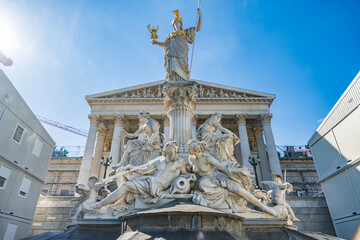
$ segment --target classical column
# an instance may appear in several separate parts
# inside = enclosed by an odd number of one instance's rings
[[[272,179],[269,162],[266,152],[265,143],[264,144],[263,133],[263,129],[259,127],[255,127],[254,130],[256,141],[258,149],[258,152],[260,160],[260,169],[263,182],[264,181],[271,181]]]
[[[92,159],[94,150],[94,148],[96,137],[98,126],[100,122],[100,116],[98,115],[89,115],[90,123],[89,131],[87,139],[83,157],[81,165],[78,179],[77,183],[79,184],[83,184],[87,185],[90,172]]]
[[[111,170],[111,167],[119,163],[121,159],[121,154],[120,150],[121,148],[121,144],[123,137],[120,136],[121,132],[123,129],[124,122],[123,124],[124,119],[124,115],[114,115],[115,123],[113,134],[111,149],[110,156],[111,156],[113,161],[110,167]]]
[[[249,141],[247,133],[246,123],[246,119],[247,115],[245,114],[237,114],[236,116],[238,127],[239,134],[239,138],[241,139],[245,138],[240,144],[241,154],[242,162],[243,166],[248,168],[253,169],[252,165],[248,162],[250,154],[251,156]]]
[[[163,85],[163,92],[165,95],[164,103],[165,107],[168,111],[167,115],[169,116],[170,124],[170,129],[169,140],[175,140],[178,142],[179,146],[178,152],[186,154],[188,153],[187,145],[188,141],[192,138],[192,123],[193,111],[196,106],[196,102],[195,94],[197,93],[197,89],[193,81],[180,82],[176,82],[166,81]]]
[[[164,114],[165,115],[162,115],[164,126],[164,134],[166,138],[166,141],[169,141],[170,133],[170,123],[169,118],[168,116]]]
[[[271,172],[278,175],[282,176],[281,168],[276,148],[275,142],[272,131],[271,126],[271,121],[272,115],[270,114],[262,114],[261,116],[261,120],[263,128],[266,144]]]
[[[192,139],[196,139],[197,138],[196,134],[197,136],[197,129],[196,127],[198,118],[198,114],[195,114],[192,119]]]
[[[90,176],[94,176],[98,177],[99,175],[101,164],[100,160],[103,154],[103,150],[104,146],[105,138],[107,130],[105,127],[101,127],[103,128],[99,128],[98,131],[97,139],[95,147],[95,151],[91,166],[90,175]]]

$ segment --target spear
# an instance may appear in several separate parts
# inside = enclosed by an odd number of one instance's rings
[[[284,171],[284,186],[286,183],[286,168]],[[283,205],[285,210],[285,203],[286,191],[286,187],[285,185],[284,198],[284,204]]]
[[[197,14],[196,22],[195,31],[195,36],[194,38],[192,51],[191,60],[190,66],[189,79],[190,81],[190,76],[192,68],[193,58],[195,46],[195,42],[197,30],[199,19],[199,14]],[[199,0],[198,3],[198,8],[200,8],[200,6],[201,0]]]

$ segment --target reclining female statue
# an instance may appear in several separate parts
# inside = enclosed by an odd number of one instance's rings
[[[249,202],[255,206],[268,213],[277,217],[280,216],[277,212],[263,204],[255,197],[249,191],[252,186],[252,180],[251,182],[252,173],[246,168],[239,168],[236,162],[221,163],[209,154],[206,151],[206,143],[194,139],[189,141],[188,146],[190,153],[189,161],[193,172],[197,174],[201,177],[198,181],[199,190],[195,191],[193,199],[193,202],[205,206],[215,208],[224,208],[225,205],[234,213],[239,212],[252,211],[246,207],[246,203]],[[241,201],[242,199],[246,201]]]

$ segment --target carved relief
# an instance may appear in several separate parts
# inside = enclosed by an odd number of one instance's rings
[[[195,94],[196,97],[201,98],[251,98],[258,97],[253,95],[247,94],[243,92],[236,92],[223,89],[210,88],[206,86],[201,85],[197,85],[198,90]],[[106,97],[109,98],[161,98],[165,97],[163,93],[164,90],[161,85],[157,85],[159,86],[154,86],[149,88],[145,88],[133,91],[126,92],[121,94],[116,94],[109,96]],[[188,93],[186,92],[182,92],[186,94]],[[178,90],[181,91],[181,89]],[[181,94],[183,93],[178,93]]]

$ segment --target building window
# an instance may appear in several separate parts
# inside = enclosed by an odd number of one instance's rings
[[[0,168],[0,189],[5,189],[7,183],[11,173],[11,170],[2,165]]]
[[[31,180],[25,177],[24,176],[19,192],[19,196],[24,197],[22,198],[27,198],[27,194],[28,195],[31,184]]]
[[[20,144],[21,140],[22,140],[25,129],[22,126],[18,125],[17,126],[17,127],[13,136],[13,140],[18,143]]]
[[[68,196],[69,194],[69,190],[61,190],[60,193],[61,196]]]
[[[14,240],[15,238],[16,233],[18,225],[9,223],[6,229],[5,236],[4,234],[4,239],[9,240]]]
[[[40,140],[38,139],[40,138],[36,138],[34,146],[32,152],[33,155],[37,157],[40,157],[41,151],[43,146],[43,142]]]

